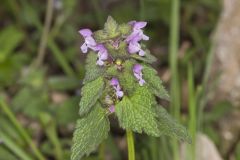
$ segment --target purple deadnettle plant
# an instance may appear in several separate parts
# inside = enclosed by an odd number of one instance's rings
[[[144,133],[150,136],[158,137],[162,135],[166,135],[190,142],[191,141],[185,128],[174,120],[161,105],[157,103],[157,99],[163,99],[168,100],[169,96],[157,74],[157,71],[151,67],[151,63],[155,62],[156,59],[145,46],[143,42],[150,39],[147,35],[145,35],[143,29],[147,26],[147,22],[139,21],[132,21],[128,23],[118,24],[112,17],[108,17],[107,21],[104,26],[104,29],[93,32],[89,29],[81,29],[79,32],[84,41],[81,47],[81,51],[87,54],[85,78],[83,80],[83,86],[81,90],[81,96],[79,113],[80,117],[77,123],[73,138],[71,160],[78,160],[96,150],[99,145],[107,138],[110,130],[109,116],[116,116],[121,128],[127,131],[127,140],[133,142],[132,132],[140,133]],[[133,145],[127,147],[134,147]]]

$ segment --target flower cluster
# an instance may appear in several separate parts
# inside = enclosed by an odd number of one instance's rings
[[[97,64],[101,66],[104,65],[104,60],[107,60],[108,56],[108,52],[106,48],[105,48],[103,44],[100,44],[96,43],[96,42],[92,36],[93,33],[92,32],[90,29],[82,29],[78,32],[83,36],[85,42],[83,44],[81,47],[81,49],[83,53],[87,53],[88,52],[88,48],[92,49],[94,51],[98,52],[98,59],[96,63]]]
[[[127,44],[127,48],[126,48],[129,54],[137,54],[140,56],[145,56],[145,51],[141,48],[140,41],[143,40],[145,41],[150,39],[149,38],[148,36],[144,34],[142,29],[147,25],[147,22],[139,21],[141,22],[134,21],[132,21],[127,24],[131,26],[132,32],[127,36],[123,36],[124,40],[123,41]],[[104,65],[109,56],[107,48],[101,43],[97,43],[95,39],[93,37],[93,32],[89,29],[82,29],[78,32],[83,36],[84,40],[84,43],[82,44],[81,49],[83,53],[87,53],[89,49],[90,49],[97,53],[98,57],[96,64],[100,66]],[[137,80],[140,86],[143,86],[145,82],[142,72],[143,66],[139,64],[135,64],[133,67],[132,71],[134,76]],[[119,99],[123,98],[124,93],[121,88],[119,82],[117,78],[113,77],[110,81],[110,86],[112,86],[114,90],[116,98]],[[108,97],[106,97],[107,104],[109,107],[108,109],[110,113],[114,113],[115,109],[114,103],[110,97],[109,95]],[[119,44],[121,40],[121,37],[116,38],[118,39],[113,40],[109,40],[109,41],[113,48],[117,50],[119,48]],[[123,69],[122,68],[122,60],[118,58],[115,62],[119,70]]]
[[[138,43],[142,40],[149,40],[149,37],[144,34],[142,29],[147,25],[147,22],[141,22],[143,21],[138,22],[136,21],[132,21],[128,24],[132,26],[132,32],[125,40],[128,44],[128,51],[130,54],[137,53],[141,56],[143,56],[145,55],[145,51],[142,49],[140,44]],[[89,29],[81,29],[79,32],[83,37],[85,41],[81,47],[81,49],[83,53],[87,53],[89,48],[93,50],[94,51],[98,52],[98,59],[97,64],[101,66],[104,65],[104,61],[107,60],[108,56],[108,52],[104,45],[102,44],[98,44],[94,39],[92,36],[93,32]],[[118,40],[112,43],[114,48],[118,48]]]

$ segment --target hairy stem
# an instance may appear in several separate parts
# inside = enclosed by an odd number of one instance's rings
[[[127,137],[128,151],[128,160],[135,160],[135,152],[134,143],[133,132],[131,130],[127,130],[126,133],[127,133]]]

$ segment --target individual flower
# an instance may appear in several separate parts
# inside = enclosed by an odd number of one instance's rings
[[[149,37],[144,34],[142,28],[144,28],[147,24],[147,22],[139,21],[141,22],[134,21],[130,21],[129,23],[133,28],[133,32],[126,38],[126,42],[134,41],[139,42],[141,40],[149,40]]]
[[[135,64],[133,68],[134,75],[137,79],[139,83],[140,87],[141,85],[142,87],[145,82],[145,80],[141,77],[143,76],[142,71],[143,68],[142,65],[138,64]]]
[[[110,113],[114,113],[115,111],[115,106],[113,105],[111,105],[108,109]]]
[[[128,52],[132,54],[134,53],[138,53],[140,56],[144,56],[145,55],[145,51],[141,49],[141,45],[136,41],[130,41],[129,45],[128,46]]]
[[[110,82],[110,85],[113,86],[114,90],[115,88],[115,93],[118,99],[119,98],[123,97],[124,94],[122,90],[121,89],[119,82],[117,78],[112,78]]]
[[[144,56],[145,54],[145,50],[144,52],[141,48],[141,44],[140,46],[139,41],[144,40],[149,40],[149,37],[144,34],[142,28],[144,28],[146,26],[147,22],[141,22],[143,21],[138,22],[134,21],[129,22],[129,24],[133,26],[133,31],[126,39],[127,44],[128,42],[128,52],[132,54],[133,53],[137,53],[141,56]]]
[[[93,49],[95,52],[96,50],[95,48],[97,44],[96,42],[92,36],[93,33],[92,32],[90,29],[82,29],[78,32],[83,36],[84,40],[84,42],[82,46],[81,45],[81,49],[83,53],[87,53],[88,52],[88,48]]]
[[[105,48],[103,44],[99,44],[94,48],[97,52],[98,50],[98,59],[96,63],[97,64],[101,66],[104,65],[104,60],[107,60],[108,58],[108,52],[106,48]]]

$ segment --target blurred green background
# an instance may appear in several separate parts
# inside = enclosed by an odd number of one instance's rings
[[[127,22],[131,20],[141,20],[149,22],[144,32],[151,37],[147,44],[152,53],[158,58],[158,62],[154,64],[171,96],[172,102],[160,101],[173,115],[176,119],[187,127],[193,139],[193,144],[185,146],[185,150],[181,143],[164,136],[159,139],[135,134],[136,160],[169,160],[186,159],[193,160],[196,154],[195,149],[197,133],[203,133],[214,143],[224,159],[236,158],[240,160],[240,144],[232,144],[229,150],[225,150],[218,129],[218,121],[232,110],[231,103],[226,101],[216,103],[217,107],[208,103],[208,94],[206,94],[207,82],[213,52],[212,48],[211,35],[216,27],[222,9],[221,0],[106,0],[44,0],[40,1],[34,0],[1,0],[0,11],[0,145],[0,160],[45,160],[64,160],[69,159],[70,155],[71,140],[75,122],[78,118],[81,83],[84,76],[84,65],[85,57],[80,50],[82,39],[78,32],[79,28],[88,28],[95,30],[102,28],[107,16],[111,15],[117,22]],[[127,160],[127,149],[124,131],[118,128],[117,123],[112,123],[111,136],[102,144],[98,150],[85,159],[118,160]],[[186,158],[181,158],[182,152],[187,154]]]

